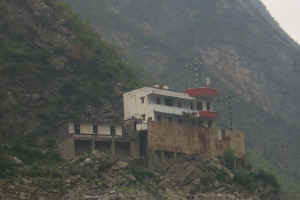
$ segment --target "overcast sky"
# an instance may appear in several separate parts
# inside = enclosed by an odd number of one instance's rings
[[[262,0],[265,4],[272,15],[285,31],[295,40],[300,44],[300,0]]]

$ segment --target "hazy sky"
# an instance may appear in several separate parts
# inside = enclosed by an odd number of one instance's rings
[[[295,40],[300,44],[300,0],[262,0],[265,4],[272,15],[285,31]]]

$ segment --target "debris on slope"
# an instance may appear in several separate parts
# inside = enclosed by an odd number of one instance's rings
[[[107,154],[101,153],[94,155],[83,156],[75,160],[58,163],[53,166],[36,165],[32,166],[19,166],[19,177],[4,179],[0,181],[0,199],[10,200],[14,199],[59,199],[74,200],[78,199],[97,200],[146,199],[195,200],[260,200],[277,199],[276,194],[269,193],[267,189],[271,185],[262,185],[253,191],[249,190],[245,186],[237,184],[235,181],[234,173],[223,165],[221,160],[215,159],[205,159],[197,157],[183,157],[176,160],[167,160],[160,167],[154,166],[148,163],[149,167],[145,167],[145,160],[125,160],[114,158]]]

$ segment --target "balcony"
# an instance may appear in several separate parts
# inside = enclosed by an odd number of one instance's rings
[[[192,89],[188,89],[184,92],[187,94],[192,97],[213,97],[217,96],[217,90],[213,88],[190,88]]]
[[[199,117],[202,118],[214,119],[217,118],[217,112],[211,111],[200,111],[199,113]]]
[[[152,108],[154,112],[159,112],[168,114],[177,115],[183,115],[183,113],[189,113],[191,114],[196,112],[198,111],[186,108],[182,108],[169,106],[163,105],[162,105],[155,104],[151,105],[151,109]]]
[[[125,141],[132,139],[130,136],[118,135],[113,136],[109,135],[103,135],[87,134],[83,134],[85,133],[77,135],[76,134],[72,135],[74,140],[83,141],[93,141],[91,140],[100,141],[111,141],[113,138],[116,141],[122,141],[127,140]]]

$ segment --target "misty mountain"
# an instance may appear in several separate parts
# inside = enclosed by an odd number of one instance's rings
[[[101,36],[115,46],[134,63],[133,68],[150,84],[158,83],[165,84],[180,90],[190,87],[198,87],[203,85],[205,77],[211,77],[214,87],[218,88],[221,94],[219,107],[221,116],[222,126],[227,126],[229,117],[226,102],[221,99],[231,94],[235,97],[233,103],[233,116],[235,128],[246,131],[248,141],[248,146],[255,151],[259,152],[275,166],[291,177],[300,179],[300,162],[298,142],[300,138],[299,130],[300,100],[300,95],[298,91],[300,70],[300,47],[279,26],[259,0],[233,0],[229,1],[221,0],[148,0],[91,0],[87,1],[75,0],[66,0],[83,18],[92,23]]]

